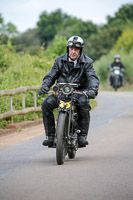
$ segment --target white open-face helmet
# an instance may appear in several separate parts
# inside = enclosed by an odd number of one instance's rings
[[[74,48],[78,48],[81,49],[81,53],[84,46],[84,42],[82,38],[78,36],[73,36],[69,38],[67,42],[67,53],[68,51],[69,46],[70,47]]]

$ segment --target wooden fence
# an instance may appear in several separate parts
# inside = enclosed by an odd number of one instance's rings
[[[40,88],[40,86],[23,86],[25,87],[14,88],[16,89],[5,90],[1,90],[0,93],[0,97],[7,96],[9,96],[9,99],[10,111],[0,114],[0,119],[5,119],[3,118],[11,117],[12,119],[12,123],[13,121],[13,116],[16,115],[23,115],[23,119],[24,117],[24,115],[31,112],[41,112],[41,107],[37,107],[36,96],[36,90],[39,90]],[[13,110],[13,103],[12,96],[18,94],[22,93],[20,94],[22,94],[22,109],[20,110]],[[29,90],[33,90],[33,101],[34,107],[32,107],[26,108],[25,105],[25,93]]]

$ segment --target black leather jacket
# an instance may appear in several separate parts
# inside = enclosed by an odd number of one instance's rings
[[[85,55],[83,54],[79,57],[78,62],[76,67],[74,67],[74,63],[68,61],[68,54],[64,54],[56,58],[53,66],[50,72],[47,73],[43,79],[43,81],[42,85],[44,88],[44,89],[48,91],[53,84],[57,81],[57,83],[76,83],[80,84],[79,88],[77,89],[88,89],[88,90],[92,89],[96,91],[96,96],[98,92],[99,82],[99,80],[97,75],[93,67],[93,60]]]
[[[122,62],[116,62],[114,61],[113,63],[108,66],[108,70],[114,69],[112,68],[116,66],[120,67],[121,72],[122,70],[126,71],[126,68]]]

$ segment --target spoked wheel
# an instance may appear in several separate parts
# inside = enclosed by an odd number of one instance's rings
[[[57,136],[56,151],[56,160],[58,165],[62,165],[64,163],[65,157],[67,153],[67,143],[66,139],[67,123],[67,113],[63,112],[64,113],[60,113],[58,120],[58,122],[56,132]]]
[[[68,152],[68,157],[71,159],[75,158],[76,154],[76,150],[74,149],[69,149]]]

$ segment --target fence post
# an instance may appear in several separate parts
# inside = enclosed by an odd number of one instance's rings
[[[25,109],[25,93],[22,93],[22,109]],[[23,120],[25,120],[25,115],[22,116]]]
[[[11,112],[13,110],[12,101],[12,95],[10,95],[9,98],[10,110]],[[11,123],[13,123],[13,115],[11,118]]]
[[[36,92],[37,91],[33,90],[33,95],[34,107],[37,107],[36,96]]]

